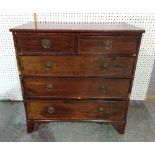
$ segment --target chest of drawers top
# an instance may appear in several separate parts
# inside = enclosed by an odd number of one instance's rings
[[[59,23],[55,22],[39,23],[30,22],[10,29],[10,31],[15,32],[82,32],[80,33],[85,32],[83,33],[90,32],[101,32],[105,33],[108,32],[108,33],[112,32],[125,33],[129,32],[130,33],[143,33],[144,31],[144,30],[139,28],[132,25],[130,25],[126,23],[86,23],[88,22],[80,23]]]

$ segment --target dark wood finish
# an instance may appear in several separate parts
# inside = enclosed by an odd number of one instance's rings
[[[117,130],[119,134],[124,134],[126,125],[126,122],[119,122],[115,123],[117,122],[113,122],[111,123],[113,127]]]
[[[44,120],[49,119],[58,120],[56,119],[65,120],[80,120],[78,119],[85,120],[103,120],[103,122],[110,121],[120,121],[124,120],[125,122],[125,109],[127,104],[126,101],[106,101],[106,102],[102,100],[28,100],[27,103],[28,115],[28,119],[39,119]],[[52,110],[54,111],[50,111],[50,107]]]
[[[127,98],[129,89],[130,81],[129,79],[113,79],[93,78],[25,78],[24,80],[25,96],[31,97],[35,96],[62,98],[68,97],[66,98],[79,98],[83,99],[88,98],[92,99],[95,98]]]
[[[17,47],[18,51],[20,54],[29,53],[44,53],[48,52],[55,53],[59,52],[64,53],[75,53],[75,35],[60,34],[56,34],[48,33],[50,34],[44,33],[35,34],[37,33],[32,33],[30,34],[18,34],[16,35],[17,39]],[[50,46],[47,48],[46,49],[43,45],[43,42],[45,39],[49,41],[50,42]]]
[[[140,35],[139,36],[137,47],[137,51],[136,49],[137,54],[134,61],[133,66],[134,64],[132,75],[132,79],[130,85],[130,91],[129,92],[131,93],[133,82],[136,68],[138,57],[140,46],[142,34]]]
[[[37,56],[21,56],[20,59],[21,63],[22,61],[23,75],[32,75],[37,76],[35,75],[60,76],[89,76],[116,77],[127,78],[131,77],[134,59],[133,57],[129,57],[109,56],[96,56],[96,57],[87,55],[89,56],[85,57],[87,56],[41,56],[43,57]]]
[[[83,53],[100,54],[107,53],[107,54],[112,52],[113,53],[134,53],[136,52],[138,37],[136,36],[80,36],[79,39],[79,53],[83,54]],[[106,49],[106,42],[109,41],[110,47],[107,47]]]
[[[74,32],[87,33],[92,33],[100,35],[102,33],[106,33],[115,35],[116,34],[122,34],[122,33],[131,35],[132,34],[140,34],[146,31],[144,31],[144,30],[129,24],[125,23],[111,23],[113,22],[107,23],[86,23],[85,22],[79,23],[69,23],[63,22],[65,23],[59,22],[61,23],[55,22],[37,23],[37,28],[36,25],[34,22],[30,22],[10,29],[10,31],[15,32],[21,33],[37,32],[35,33],[42,32],[47,33],[51,32],[55,32],[57,33],[61,32],[62,33],[71,32],[76,33]]]
[[[27,133],[32,133],[34,129],[35,125],[35,123],[33,121],[27,120]]]
[[[25,110],[26,114],[27,128],[28,133],[32,132],[35,126],[35,123],[46,123],[54,121],[75,121],[79,122],[83,121],[94,122],[103,122],[107,124],[111,124],[120,134],[123,134],[125,130],[127,114],[130,97],[139,50],[141,38],[143,30],[125,23],[76,23],[60,23],[38,23],[36,28],[34,23],[28,23],[21,26],[11,29],[13,36],[17,60],[20,79],[24,101]]]

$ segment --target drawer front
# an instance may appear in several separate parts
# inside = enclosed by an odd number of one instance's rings
[[[93,78],[24,78],[23,82],[24,82],[25,91],[25,95],[28,97],[39,96],[43,97],[68,98],[127,98],[128,96],[128,92],[130,83],[130,79],[113,79]]]
[[[26,106],[27,104],[28,119],[32,119],[53,120],[80,120],[95,120],[100,120],[107,121],[105,120],[112,121],[124,121],[126,116],[125,112],[127,107],[127,102],[123,101],[113,101],[93,100],[28,100]]]
[[[84,76],[105,76],[124,77],[128,77],[132,75],[132,71],[134,59],[133,57],[113,57],[97,56],[95,57],[89,56],[86,57],[82,56],[35,56],[21,56],[20,58],[23,70],[24,75],[49,75],[54,76],[52,75],[61,76],[71,76],[75,75]]]
[[[55,34],[43,33],[35,34],[35,33],[33,34],[17,34],[17,46],[18,52],[25,54],[32,53],[39,53],[46,54],[47,52],[56,53],[54,52],[65,53],[74,53],[75,51],[75,36],[73,35]]]
[[[135,53],[137,48],[137,44],[138,38],[135,36],[80,36],[79,41],[79,52],[85,54],[83,53],[95,54],[112,53]]]

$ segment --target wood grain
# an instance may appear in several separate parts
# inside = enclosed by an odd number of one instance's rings
[[[130,83],[130,79],[113,79],[93,78],[24,78],[25,97],[26,96],[32,97],[35,96],[62,98],[82,98],[80,99],[89,98],[127,98],[129,94],[128,93]],[[50,91],[49,92],[48,87],[52,87]]]
[[[58,34],[54,34],[50,33],[49,34],[45,33],[32,33],[30,34],[17,34],[17,43],[18,47],[17,48],[19,53],[39,53],[45,53],[49,52],[54,53],[75,53],[75,35]],[[42,42],[44,39],[48,39],[49,40],[51,44],[50,48],[44,48],[42,44]]]
[[[96,54],[111,53],[134,53],[136,52],[137,44],[138,39],[137,36],[84,36],[84,35],[79,37],[79,53],[83,54],[86,53]],[[106,49],[106,41],[111,41],[111,47],[110,49]]]
[[[23,71],[23,75],[31,75],[38,76],[36,75],[49,76],[92,76],[113,77],[130,78],[132,74],[132,71],[134,59],[133,57],[129,57],[109,56],[58,56],[22,56],[21,55],[20,60],[22,63]]]
[[[92,100],[28,100],[27,103],[28,115],[28,119],[40,119],[65,120],[75,120],[73,121],[80,120],[94,120],[113,121],[125,121],[125,109],[127,105],[128,104],[124,101],[110,101],[96,100],[98,101]],[[51,108],[51,106],[54,110],[52,114],[48,112],[48,108]]]

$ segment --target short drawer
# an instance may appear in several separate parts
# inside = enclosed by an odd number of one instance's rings
[[[40,54],[55,53],[75,53],[75,36],[70,34],[70,35],[61,34],[43,33],[33,33],[29,34],[18,34],[16,35],[17,39],[17,47],[18,53],[27,54],[34,53],[32,54],[42,53]]]
[[[126,114],[127,102],[125,101],[113,101],[93,100],[27,100],[26,102],[28,117],[28,119],[50,120],[54,120],[56,121],[60,120],[65,121],[70,121],[74,120],[76,121],[89,120],[93,121],[97,120],[106,121],[124,121],[125,119]]]
[[[21,56],[20,59],[22,66],[24,75],[37,75],[58,76],[94,76],[115,77],[131,77],[132,73],[132,70],[134,62],[134,58],[132,57],[118,57],[98,56],[49,56]]]
[[[85,98],[83,99],[92,98],[120,98],[127,98],[129,89],[130,81],[129,79],[113,79],[93,78],[71,78],[68,77],[64,78],[25,78],[23,79],[25,94],[28,97],[41,97],[62,98]]]
[[[96,54],[113,53],[135,53],[137,49],[137,43],[138,39],[137,36],[80,36],[79,39],[79,52],[85,54],[83,53]]]

